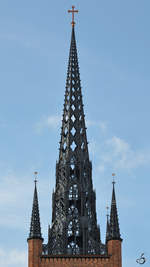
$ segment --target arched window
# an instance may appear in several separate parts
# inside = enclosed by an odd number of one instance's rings
[[[80,249],[78,245],[74,242],[73,241],[69,243],[67,247],[68,249],[68,253],[71,254],[75,254],[73,255],[77,254],[80,254]]]

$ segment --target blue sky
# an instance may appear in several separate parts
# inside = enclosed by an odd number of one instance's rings
[[[27,267],[27,247],[26,238],[28,237],[34,185],[33,180],[33,174],[36,169],[39,173],[38,185],[42,231],[46,243],[48,225],[51,221],[51,195],[55,182],[55,164],[58,157],[58,144],[60,140],[60,132],[69,49],[71,33],[71,16],[66,12],[73,4],[79,9],[79,13],[76,17],[76,34],[83,94],[87,124],[90,155],[93,165],[93,181],[97,194],[97,214],[101,229],[102,241],[105,237],[106,219],[106,206],[110,205],[112,186],[112,172],[116,172],[116,192],[120,226],[123,242],[123,267],[137,267],[136,260],[143,251],[147,258],[146,267],[150,259],[149,244],[148,240],[150,235],[150,210],[149,206],[150,198],[149,192],[150,184],[149,176],[150,170],[150,126],[149,122],[150,108],[150,39],[149,30],[150,18],[149,14],[150,4],[149,0],[103,1],[76,0],[72,3],[68,0],[54,1],[37,1],[1,0],[0,5],[0,131],[0,215],[0,267]]]

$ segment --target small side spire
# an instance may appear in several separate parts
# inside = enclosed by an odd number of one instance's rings
[[[116,199],[115,192],[115,182],[114,180],[115,174],[112,174],[113,178],[113,183],[112,181],[113,186],[112,197],[111,207],[110,218],[110,233],[109,240],[122,240],[121,237],[120,233],[119,224],[117,209]]]
[[[41,239],[43,240],[41,232],[40,220],[39,209],[38,201],[37,186],[36,187],[37,181],[37,175],[38,173],[36,172],[34,173],[35,177],[35,181],[34,179],[35,187],[34,192],[33,203],[31,219],[30,231],[28,240],[31,239]]]
[[[109,207],[108,206],[106,207],[107,211],[107,216],[106,214],[107,219],[106,230],[106,244],[107,242],[110,238],[110,227],[109,214],[108,213]]]

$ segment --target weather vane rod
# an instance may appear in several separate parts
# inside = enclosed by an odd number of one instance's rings
[[[112,184],[115,185],[116,181],[115,183],[115,178],[116,174],[114,173],[112,173],[113,180]]]
[[[72,26],[73,28],[75,24],[74,15],[76,13],[78,13],[78,10],[75,10],[75,6],[72,6],[72,10],[68,10],[68,13],[72,13],[72,23],[71,21]]]
[[[35,186],[37,182],[37,177],[38,173],[36,170],[34,173],[35,180],[34,178]]]

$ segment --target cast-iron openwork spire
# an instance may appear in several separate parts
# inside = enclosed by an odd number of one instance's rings
[[[113,180],[113,184],[112,199],[111,205],[110,220],[110,233],[109,240],[122,240],[120,234],[119,223],[117,211],[116,197],[115,194],[115,183]]]
[[[85,118],[84,114],[81,89],[80,77],[74,27],[75,23],[72,23],[71,45],[70,48],[68,68],[67,75],[65,97],[61,134],[60,148],[59,155],[59,159],[56,165],[56,186],[53,195],[52,225],[49,229],[49,240],[46,248],[49,254],[57,255],[55,254],[85,254],[83,255],[92,254],[98,254],[102,253],[102,245],[100,239],[100,230],[97,224],[96,205],[96,198],[92,182],[92,165],[89,159],[88,144],[86,134]]]
[[[42,239],[41,231],[40,220],[39,209],[38,200],[37,187],[36,185],[37,181],[35,178],[35,185],[33,201],[32,213],[31,217],[31,221],[29,237],[28,239]],[[35,176],[37,173],[38,172],[35,172]]]
[[[74,26],[72,29],[71,43],[68,68],[66,86],[65,99],[63,115],[62,127],[61,136],[60,149],[60,153],[59,160],[65,162],[70,161],[71,158],[77,161],[85,161],[89,159],[88,153],[88,149],[85,123],[82,98],[81,88],[80,77],[78,62],[77,52]]]

